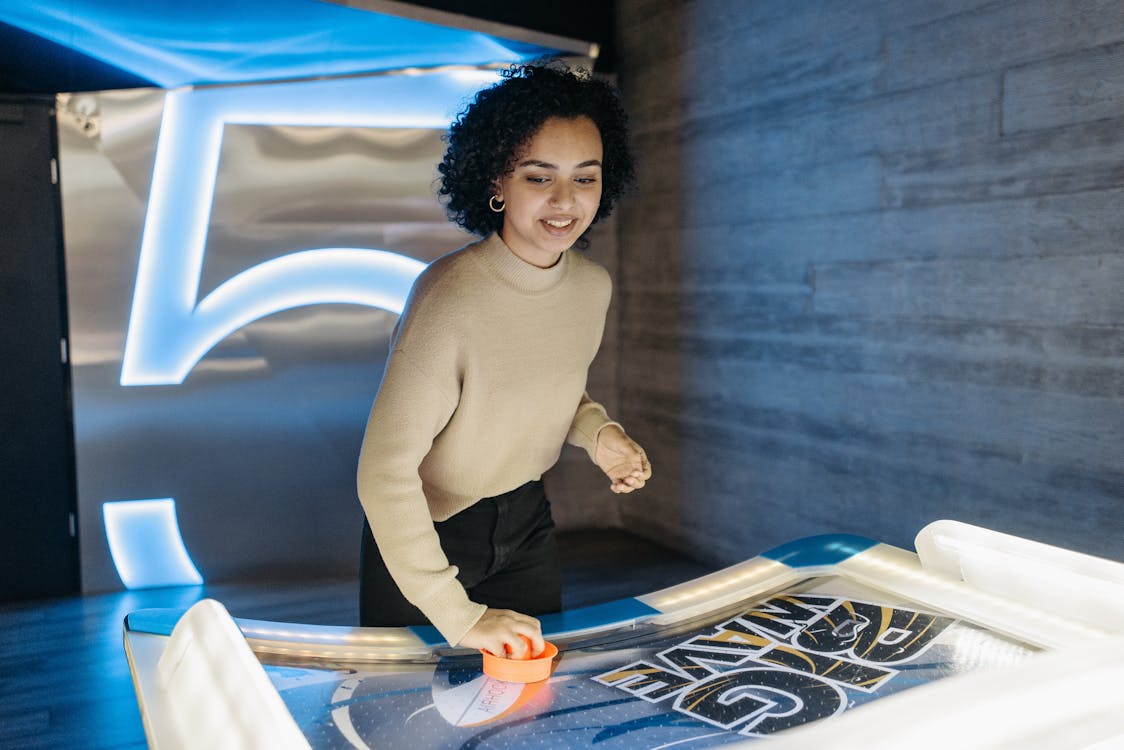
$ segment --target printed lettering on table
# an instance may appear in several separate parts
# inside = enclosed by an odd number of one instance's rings
[[[748,736],[762,736],[841,713],[850,704],[847,691],[876,692],[900,672],[895,668],[920,656],[955,619],[908,609],[824,595],[799,594],[779,596],[654,655],[651,660],[636,661],[593,677],[595,681],[717,727]]]

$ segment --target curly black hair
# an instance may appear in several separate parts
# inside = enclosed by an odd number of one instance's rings
[[[488,202],[500,177],[512,173],[519,149],[530,141],[548,119],[554,117],[569,119],[587,116],[597,125],[602,141],[602,195],[593,223],[609,215],[621,195],[635,182],[633,155],[628,144],[628,121],[618,93],[614,87],[583,70],[552,62],[513,66],[503,71],[501,81],[480,91],[473,100],[456,118],[445,137],[448,147],[438,170],[441,176],[439,194],[447,197],[446,210],[452,220],[470,232],[482,237],[502,228],[502,215],[489,210]],[[584,234],[576,246],[584,247],[589,243]]]

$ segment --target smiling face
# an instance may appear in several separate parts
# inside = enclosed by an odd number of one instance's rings
[[[593,222],[600,203],[602,187],[602,142],[598,128],[588,116],[571,119],[549,118],[517,154],[512,172],[501,177],[495,194],[505,205],[500,236],[511,250],[524,261],[543,268],[553,266]]]

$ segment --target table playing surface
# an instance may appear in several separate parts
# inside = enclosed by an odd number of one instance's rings
[[[433,627],[372,629],[229,620],[229,627],[250,663],[265,692],[278,696],[310,748],[431,749],[599,748],[606,750],[721,747],[757,743],[779,733],[814,734],[838,721],[854,740],[877,730],[865,718],[895,724],[898,733],[932,720],[927,706],[938,699],[946,712],[976,711],[991,698],[1035,685],[1029,703],[1049,702],[1055,666],[1077,657],[1102,681],[1115,683],[1124,673],[1124,658],[1112,617],[1090,616],[1116,607],[1124,570],[1118,563],[1081,557],[1008,537],[986,538],[993,546],[945,559],[929,550],[927,565],[914,553],[858,536],[830,535],[794,541],[716,573],[643,596],[541,617],[544,635],[560,648],[548,679],[532,683],[505,682],[484,674],[481,653],[448,646]],[[162,686],[161,664],[176,669],[175,631],[183,612],[151,610],[128,615],[124,640],[150,742],[173,748],[194,746],[173,727],[193,713]],[[997,702],[1004,716],[972,717],[994,727],[1041,718],[1051,732],[1087,727],[1089,735],[1119,736],[1118,705],[1079,681],[1066,688],[1077,702],[1065,710],[1029,715]],[[968,550],[976,531],[937,521],[917,536],[919,543]],[[1070,608],[1041,606],[1042,590],[1070,600]],[[922,702],[909,700],[909,691],[921,688]],[[896,695],[884,711],[873,703]],[[949,573],[970,572],[975,583]],[[244,693],[226,693],[228,703]]]
[[[971,670],[1008,665],[1033,655],[1038,649],[975,625],[839,577],[816,577],[763,597],[747,600],[680,624],[623,629],[569,644],[561,653],[548,680],[530,684],[502,682],[484,675],[479,654],[450,654],[430,663],[353,665],[264,658],[265,670],[314,748],[396,747],[427,748],[716,748],[843,713],[878,698]]]

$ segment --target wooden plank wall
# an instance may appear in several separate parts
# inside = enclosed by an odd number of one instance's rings
[[[619,497],[609,490],[609,482],[584,450],[566,444],[562,450],[559,462],[543,476],[557,529],[561,531],[618,528],[622,526]],[[619,303],[614,299],[607,317],[601,347],[590,369],[586,390],[592,398],[603,405],[611,417],[616,418],[618,411],[617,355],[619,350]],[[589,233],[590,245],[585,254],[605,267],[613,278],[618,278],[619,230],[614,215],[597,224]]]
[[[640,189],[622,206],[618,286],[620,414],[651,455],[655,476],[648,490],[621,503],[626,527],[707,560],[728,563],[803,535],[836,531],[863,534],[911,549],[914,533],[933,519],[952,518],[1124,560],[1124,8],[1120,0],[755,0],[619,0],[620,82],[633,123],[641,173]]]

